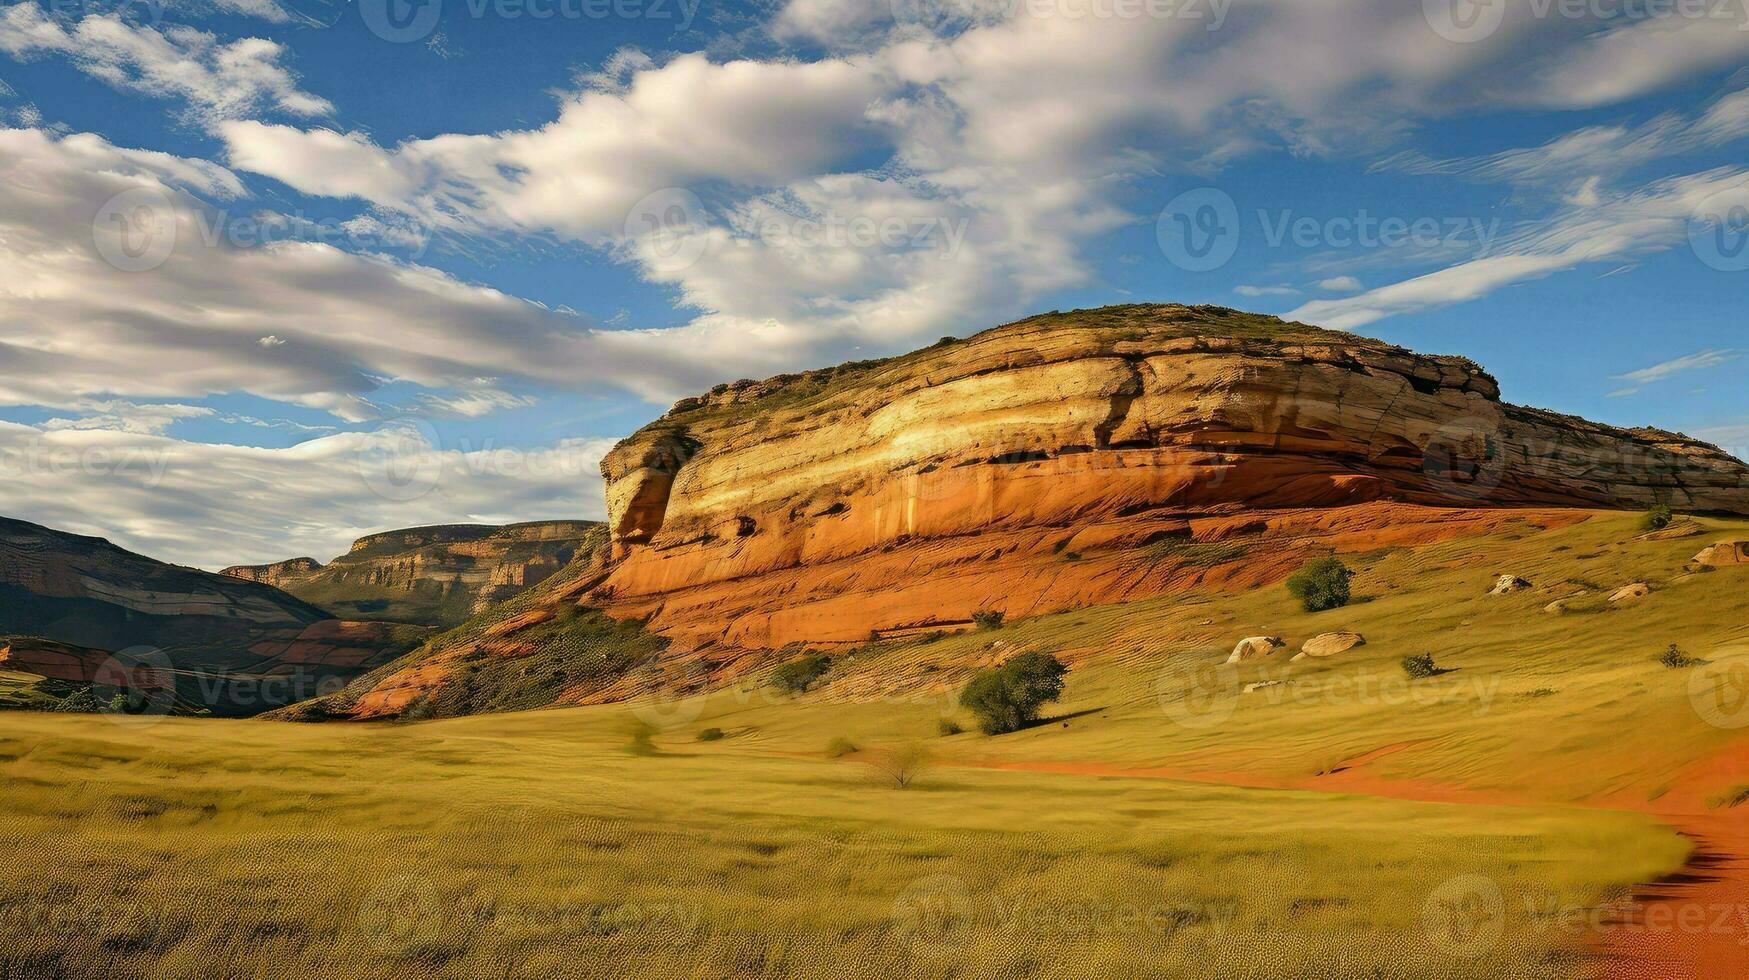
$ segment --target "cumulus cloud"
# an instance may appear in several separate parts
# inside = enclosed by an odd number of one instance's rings
[[[210,569],[308,555],[324,560],[345,552],[351,540],[372,531],[434,523],[599,518],[603,512],[599,462],[612,440],[574,440],[535,450],[513,450],[484,444],[443,446],[422,426],[393,427],[376,433],[339,433],[279,449],[188,442],[148,433],[107,430],[53,430],[0,422],[0,514],[73,532],[104,536],[121,546],[162,560]]]
[[[24,2],[0,7],[0,52],[21,60],[47,56],[63,56],[82,71],[121,90],[187,102],[189,117],[205,124],[273,110],[305,118],[324,116],[334,109],[328,101],[300,90],[296,76],[281,63],[287,49],[261,37],[224,42],[213,34],[184,26],[157,27],[130,24],[119,15],[89,15],[74,21],[70,28],[35,3]]]
[[[356,421],[377,414],[368,397],[389,378],[436,389],[470,389],[485,370],[511,384],[582,391],[610,382],[665,397],[745,361],[729,351],[725,361],[701,365],[694,351],[648,338],[606,335],[565,314],[381,254],[354,254],[332,244],[291,240],[245,248],[211,231],[223,226],[244,189],[233,173],[209,163],[121,148],[88,134],[57,139],[32,130],[0,130],[0,403],[76,408],[93,398],[112,396],[154,399],[191,398],[237,390],[319,408]],[[169,243],[162,253],[138,252],[151,267],[130,266],[129,245]]]

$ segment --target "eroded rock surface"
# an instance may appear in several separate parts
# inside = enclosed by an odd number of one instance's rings
[[[791,642],[858,642],[876,634],[959,625],[980,608],[1021,615],[1050,608],[1142,597],[1212,577],[1273,579],[1290,571],[1268,560],[1257,570],[1232,569],[1259,533],[1293,523],[1308,532],[1321,520],[1368,523],[1366,505],[1393,505],[1412,515],[1396,528],[1437,540],[1440,508],[1646,508],[1658,502],[1687,511],[1749,513],[1749,469],[1714,447],[1661,430],[1614,428],[1502,402],[1494,378],[1465,358],[1424,356],[1374,340],[1215,308],[1133,306],[1036,317],[901,357],[721,387],[676,408],[615,448],[603,461],[615,568],[591,600],[693,646],[778,647]],[[1146,553],[1151,562],[1105,561],[1118,553]]]
[[[490,606],[513,597],[564,567],[596,524],[583,521],[546,521],[502,526],[480,525],[445,525],[390,531],[359,538],[347,553],[324,566],[307,557],[261,566],[235,566],[222,571],[229,576],[271,584],[339,616],[451,627]]]

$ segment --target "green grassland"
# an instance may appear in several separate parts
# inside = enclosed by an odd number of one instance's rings
[[[1355,604],[1309,615],[1279,587],[1203,593],[1011,621],[1002,628],[842,651],[816,691],[780,695],[753,673],[705,696],[394,724],[332,725],[9,713],[0,751],[0,977],[135,976],[1239,976],[1274,977],[1581,976],[1584,939],[1561,924],[1681,866],[1689,845],[1655,818],[1594,804],[1653,798],[1689,764],[1729,745],[1734,733],[1696,708],[1696,673],[1749,661],[1749,569],[1688,575],[1684,562],[1710,540],[1749,535],[1749,523],[1708,521],[1706,537],[1639,542],[1634,515],[1604,515],[1553,531],[1523,523],[1492,537],[1353,556]],[[938,734],[944,716],[968,722],[950,695],[978,667],[1025,648],[1057,653],[1073,666],[1064,698],[1044,724],[1009,735]],[[1390,746],[1368,773],[1538,802],[1520,806],[1419,802],[1316,789],[1318,774]],[[921,744],[931,759],[911,789],[893,790],[875,766],[886,749]],[[1287,662],[1304,638],[1338,628],[1365,633],[1367,645],[1325,661]],[[1277,789],[1111,774],[1133,768],[1313,783],[1312,788]],[[1289,649],[1231,672],[1217,666],[1240,636],[1283,635]],[[1463,924],[1476,900],[1502,902],[1504,932],[1478,940]],[[1397,664],[1406,653],[1430,653],[1447,673],[1411,683]],[[1595,598],[1635,580],[1655,591],[1627,607]],[[1499,573],[1523,575],[1536,589],[1499,597],[1485,594]],[[1707,664],[1673,670],[1655,659],[1673,642]],[[1558,615],[1543,607],[1582,589],[1595,596]],[[835,738],[863,751],[828,757]],[[1721,807],[1742,787],[1718,786]]]
[[[1579,961],[1537,909],[1580,907],[1679,862],[1686,845],[1642,816],[1577,810],[1462,807],[1146,780],[1013,773],[943,765],[900,793],[855,760],[777,756],[736,736],[711,744],[635,738],[625,710],[598,707],[393,726],[314,726],[172,719],[141,728],[106,718],[16,714],[1,743],[0,976],[97,976],[945,976],[1361,976],[1570,975]],[[1498,883],[1513,913],[1507,935],[1476,960],[1425,924],[1424,904],[1451,878],[1473,874]]]

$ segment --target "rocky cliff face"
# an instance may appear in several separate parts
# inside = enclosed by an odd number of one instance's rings
[[[246,566],[232,566],[221,570],[220,574],[284,589],[286,585],[306,579],[321,569],[320,563],[310,557],[301,557],[264,565]]]
[[[383,532],[358,539],[347,553],[325,566],[305,557],[262,566],[237,566],[223,570],[223,575],[271,584],[338,615],[428,625],[453,626],[493,604],[507,600],[566,566],[595,524],[581,521],[551,521],[500,526],[478,525],[445,525]]]
[[[181,701],[226,713],[251,714],[337,687],[373,666],[399,655],[420,640],[423,630],[384,623],[338,621],[323,610],[269,586],[159,562],[118,548],[103,539],[72,535],[20,521],[0,517],[0,634],[10,634],[1,668],[37,674],[50,679],[86,684],[112,655],[159,662],[181,691]]]
[[[1260,528],[1331,520],[1302,512],[1360,505],[1398,505],[1394,517],[1360,521],[1381,535],[1447,523],[1435,508],[1642,508],[1661,502],[1681,510],[1749,513],[1749,469],[1712,446],[1656,429],[1621,430],[1502,402],[1495,379],[1467,359],[1424,356],[1371,339],[1214,308],[1135,306],[1036,317],[890,360],[721,387],[685,402],[616,447],[603,461],[615,569],[591,599],[691,644],[772,647],[791,642],[841,642],[966,620],[979,607],[1022,613],[1046,603],[1111,601],[1169,588],[1183,576],[1094,561],[1052,564],[1053,556],[1126,553],[1173,536],[1189,547],[1242,538]]]

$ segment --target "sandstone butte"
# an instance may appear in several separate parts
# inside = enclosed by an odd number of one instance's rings
[[[603,460],[611,547],[608,570],[582,599],[617,617],[640,617],[683,650],[769,650],[793,643],[846,644],[969,623],[974,610],[1001,610],[1010,618],[1154,595],[1196,584],[1241,586],[1280,579],[1315,551],[1421,543],[1496,528],[1508,509],[1544,509],[1543,524],[1583,519],[1568,509],[1647,508],[1658,502],[1688,512],[1749,513],[1749,468],[1714,446],[1656,429],[1620,429],[1502,401],[1496,380],[1469,359],[1424,355],[1364,337],[1213,307],[1138,305],[1037,316],[895,358],[726,385],[688,399],[616,446]]]
[[[974,612],[1001,611],[1009,620],[1202,588],[1231,590],[1281,581],[1312,557],[1582,522],[1596,509],[1644,509],[1659,501],[1683,512],[1749,513],[1749,468],[1714,447],[1662,430],[1623,430],[1501,401],[1495,379],[1465,358],[1424,356],[1374,340],[1220,308],[1146,305],[1037,316],[895,358],[720,386],[673,409],[619,444],[604,457],[608,522],[565,569],[531,591],[357,680],[339,695],[282,712],[282,717],[359,719],[467,709],[466,681],[541,655],[561,614],[635,621],[667,642],[655,663],[575,678],[517,704],[606,702],[636,697],[654,688],[696,689],[756,666],[794,643],[827,649],[972,627]]]

